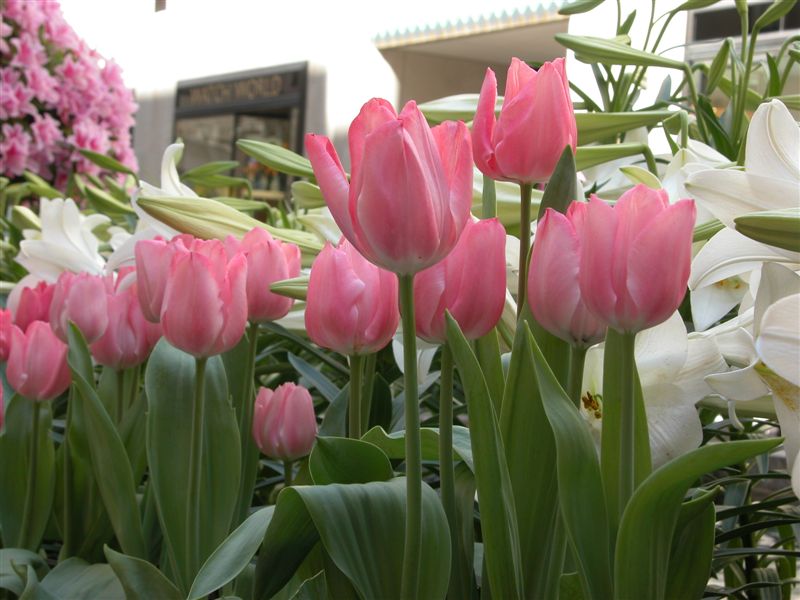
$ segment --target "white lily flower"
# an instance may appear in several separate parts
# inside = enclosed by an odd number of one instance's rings
[[[676,312],[666,322],[638,334],[635,343],[635,358],[641,382],[649,430],[652,460],[655,468],[699,446],[702,441],[702,428],[695,404],[713,391],[704,381],[704,376],[727,367],[713,340],[688,336],[680,315]],[[583,383],[582,413],[591,426],[598,445],[602,427],[602,381],[604,345],[598,344],[587,351]]]
[[[297,220],[313,233],[319,237],[322,242],[329,242],[334,245],[337,245],[342,236],[341,230],[335,222],[329,209],[325,207],[309,210],[303,214],[297,214]]]
[[[54,282],[62,271],[83,272],[98,274],[103,272],[105,261],[98,251],[99,241],[92,231],[98,226],[110,222],[109,217],[99,214],[83,215],[72,199],[54,199],[40,198],[40,210],[41,230],[24,230],[19,252],[15,260],[37,279]]]
[[[715,168],[730,164],[729,159],[712,148],[698,141],[689,140],[687,148],[682,148],[670,159],[661,181],[662,188],[666,190],[671,202],[691,197],[691,195],[685,186],[688,175],[697,170],[703,170],[709,167]],[[701,224],[713,220],[713,215],[704,206],[697,206],[696,224]]]
[[[180,232],[154,218],[139,206],[137,200],[139,196],[153,197],[170,196],[197,197],[195,193],[188,187],[180,182],[177,170],[177,163],[184,147],[183,143],[174,143],[167,147],[162,157],[161,172],[161,187],[159,188],[143,181],[140,188],[135,191],[131,198],[131,204],[138,218],[136,229],[134,234],[126,236],[124,232],[116,232],[113,242],[114,251],[108,260],[107,270],[112,271],[122,266],[132,266],[135,261],[135,245],[139,240],[153,239],[159,236],[169,240]]]

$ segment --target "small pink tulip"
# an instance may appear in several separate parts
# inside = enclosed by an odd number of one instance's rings
[[[317,432],[317,425],[312,398],[306,388],[292,383],[285,383],[274,390],[262,387],[258,392],[255,402],[252,433],[256,444],[262,453],[271,458],[287,461],[293,461],[309,454],[313,446]]]
[[[415,322],[417,335],[427,341],[442,344],[447,342],[445,310],[449,311],[459,325],[467,339],[476,339],[488,333],[497,323],[501,317],[505,301],[506,291],[505,230],[497,218],[475,222],[468,222],[456,247],[443,261],[419,273],[414,281]]]
[[[59,277],[55,285],[52,302],[50,309],[50,322],[54,332],[62,341],[67,342],[67,334],[69,326],[69,322],[73,322],[83,334],[86,340],[90,344],[99,338],[104,332],[108,324],[108,311],[106,294],[109,284],[105,278],[87,273],[75,274],[71,272],[63,272]]]
[[[11,334],[12,320],[11,311],[7,309],[0,309],[0,362],[5,362],[8,358],[10,350]]]
[[[328,243],[312,264],[305,311],[306,330],[312,341],[321,346],[348,355],[359,355],[375,352],[386,346],[396,332],[399,320],[398,299],[398,281],[395,275],[370,263],[350,244],[343,238],[337,248]]]
[[[49,322],[50,307],[53,299],[54,285],[41,280],[33,287],[22,287],[17,295],[16,288],[9,297],[8,307],[13,315],[13,322],[24,332],[29,324],[37,320]]]
[[[462,122],[445,122],[431,129],[413,101],[407,103],[399,116],[386,100],[374,99],[366,103],[350,126],[349,141],[352,171],[349,183],[332,143],[326,137],[310,134],[306,136],[306,147],[317,179],[333,217],[347,239],[373,264],[398,274],[412,274],[431,266],[446,256],[454,247],[469,216],[472,197],[472,169],[471,148],[468,130]]]
[[[588,205],[584,202],[573,202],[565,215],[548,208],[537,226],[527,283],[528,301],[535,318],[547,331],[574,345],[587,346],[600,342],[604,337],[607,326],[587,309],[577,284],[579,278],[581,254],[581,240],[587,235],[585,225]]]
[[[296,245],[282,242],[273,238],[264,228],[256,227],[247,233],[241,241],[231,236],[226,239],[225,244],[229,257],[241,251],[247,259],[247,289],[248,319],[253,322],[273,321],[284,317],[292,307],[293,299],[269,291],[270,283],[299,276],[300,270],[300,250]]]
[[[170,261],[160,314],[164,337],[174,346],[196,357],[205,357],[221,353],[233,348],[243,336],[247,320],[247,302],[246,291],[247,263],[244,255],[238,252],[229,261],[223,243],[218,240],[203,241],[194,239],[186,240],[180,236],[170,242],[174,253]],[[184,241],[190,242],[188,249]]]
[[[57,338],[48,323],[41,321],[33,321],[24,333],[16,326],[11,327],[11,348],[6,371],[6,375],[9,385],[19,394],[27,399],[39,401],[53,399],[68,389],[71,379],[70,371],[67,362],[67,345]]]
[[[527,183],[548,181],[565,147],[570,146],[574,153],[577,142],[577,130],[563,58],[544,63],[539,70],[535,71],[518,58],[513,58],[508,71],[505,93],[499,118],[495,119],[495,104],[497,93],[497,84],[494,72],[488,68],[482,87],[472,129],[472,139],[475,163],[484,174],[493,179]]]
[[[160,238],[149,240],[142,240],[136,243],[135,250],[135,259],[137,278],[137,290],[143,314],[148,321],[158,323],[161,317],[161,308],[163,303],[167,280],[169,275],[169,268],[177,243],[170,243]]]
[[[679,306],[685,294],[690,270],[692,237],[695,218],[695,206],[692,200],[682,200],[670,205],[666,191],[651,189],[641,183],[623,194],[613,208],[595,196],[591,197],[587,211],[579,277],[581,293],[587,307],[610,327],[622,332],[635,332],[652,327],[666,320]]]
[[[140,306],[135,282],[127,286],[121,285],[126,273],[120,272],[114,290],[108,293],[107,299],[109,324],[102,336],[90,346],[91,353],[99,364],[119,370],[135,366],[145,361],[162,334],[161,325],[152,323],[146,320]]]

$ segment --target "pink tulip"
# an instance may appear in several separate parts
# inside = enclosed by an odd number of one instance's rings
[[[24,333],[16,326],[11,327],[11,349],[6,370],[6,376],[9,384],[16,392],[27,399],[39,401],[53,399],[68,389],[71,379],[70,371],[67,362],[67,345],[57,338],[48,323],[41,321],[33,321]]]
[[[579,277],[582,296],[589,310],[610,327],[622,332],[635,332],[652,327],[666,320],[679,306],[685,294],[690,270],[692,237],[695,218],[695,206],[693,201],[686,199],[670,205],[666,191],[651,189],[641,183],[623,194],[613,208],[595,196],[591,197],[587,211]]]
[[[138,294],[143,314],[148,321],[158,323],[161,317],[161,312],[171,260],[178,242],[170,243],[160,238],[149,240],[142,240],[136,243],[135,250],[135,258]],[[177,239],[183,239],[179,235]]]
[[[13,315],[14,324],[24,331],[30,323],[37,320],[49,322],[49,316],[54,290],[54,285],[41,280],[33,287],[21,287],[18,296],[15,289],[9,297],[8,307]]]
[[[600,342],[604,337],[607,326],[587,309],[577,284],[579,278],[581,255],[581,241],[587,234],[585,226],[588,205],[584,202],[573,202],[565,215],[548,208],[537,226],[527,283],[528,301],[535,318],[547,331],[574,345],[587,346]]]
[[[73,322],[83,334],[89,344],[98,339],[104,332],[108,324],[108,311],[106,293],[110,282],[102,277],[86,273],[75,274],[71,272],[63,272],[59,277],[55,286],[50,312],[50,322],[54,332],[62,341],[67,342],[67,334],[69,327],[69,322]]]
[[[247,281],[246,288],[249,320],[253,322],[273,321],[284,317],[292,307],[293,300],[270,291],[269,286],[274,282],[298,276],[300,272],[300,250],[296,245],[282,242],[273,238],[264,228],[256,227],[247,233],[241,242],[230,235],[225,242],[229,257],[241,251],[247,259]]]
[[[492,179],[528,183],[548,181],[565,147],[569,146],[575,151],[577,140],[577,130],[563,58],[544,63],[538,72],[514,57],[508,71],[505,93],[499,118],[495,119],[495,104],[497,93],[497,84],[494,72],[488,68],[482,87],[472,129],[472,137],[475,163],[484,174]]]
[[[11,335],[12,319],[10,310],[4,309],[0,309],[0,362],[5,362],[8,358],[10,350]]]
[[[445,311],[449,311],[459,325],[467,339],[476,339],[488,333],[499,321],[504,307],[506,292],[505,231],[497,218],[476,222],[468,222],[456,247],[443,261],[419,273],[414,281],[415,322],[417,335],[427,341],[442,344],[447,341]]]
[[[180,236],[169,243],[173,255],[170,261],[160,314],[164,337],[174,346],[196,357],[205,357],[221,353],[233,348],[243,336],[247,320],[247,299],[246,292],[247,262],[244,254],[236,253],[229,261],[223,243],[218,240],[203,241]]]
[[[317,432],[317,425],[312,398],[306,388],[292,383],[284,383],[276,389],[260,388],[255,402],[252,433],[256,444],[262,453],[271,458],[287,461],[293,461],[309,454],[313,446]]]
[[[305,315],[306,330],[312,341],[321,346],[348,355],[358,355],[376,352],[387,345],[396,331],[399,321],[398,298],[398,281],[395,275],[370,263],[343,238],[337,248],[328,243],[313,263],[309,282]]]
[[[133,367],[145,361],[162,334],[161,326],[146,320],[140,306],[135,283],[126,287],[122,284],[125,273],[120,272],[114,290],[108,293],[107,298],[109,324],[102,336],[90,346],[91,353],[99,364],[119,370]]]
[[[412,274],[431,266],[446,256],[455,245],[468,218],[472,199],[472,165],[469,133],[463,122],[445,122],[431,129],[414,102],[408,102],[398,116],[386,100],[374,99],[366,103],[349,128],[349,141],[352,171],[349,183],[332,143],[326,137],[310,134],[306,136],[306,147],[317,179],[333,217],[345,236],[370,262],[395,273]]]

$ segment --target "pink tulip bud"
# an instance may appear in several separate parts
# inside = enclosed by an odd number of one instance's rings
[[[679,306],[685,294],[690,270],[692,237],[695,218],[695,206],[692,200],[681,200],[670,206],[666,191],[652,189],[640,184],[622,195],[613,208],[595,196],[591,197],[587,210],[579,276],[581,293],[587,307],[610,327],[623,332],[635,332],[652,327],[666,320]]]
[[[476,339],[488,333],[498,322],[502,314],[506,293],[505,230],[497,218],[475,222],[468,222],[456,247],[443,261],[417,274],[414,281],[415,320],[417,335],[427,341],[442,344],[447,341],[445,310],[449,311],[459,325],[467,339]]]
[[[172,244],[160,238],[150,240],[142,240],[136,243],[135,250],[135,259],[137,278],[137,288],[141,308],[146,319],[151,322],[158,323],[161,317],[161,310],[171,261],[177,242]]]
[[[41,280],[33,287],[20,287],[18,293],[16,287],[9,296],[8,307],[13,316],[13,321],[22,331],[26,331],[28,324],[37,320],[48,322],[54,290],[54,285]]]
[[[0,362],[5,362],[8,358],[10,350],[11,335],[12,319],[10,310],[4,309],[0,309]]]
[[[245,255],[247,262],[247,281],[246,288],[249,320],[254,322],[273,321],[284,317],[292,307],[293,299],[270,292],[270,285],[274,282],[299,276],[300,270],[300,250],[296,245],[282,242],[273,238],[264,228],[256,227],[247,233],[241,242],[230,235],[225,242],[229,257],[239,252]]]
[[[169,243],[173,255],[170,260],[160,313],[164,336],[174,346],[197,357],[205,357],[221,353],[233,348],[243,336],[247,320],[247,302],[246,291],[247,263],[244,255],[238,252],[229,261],[223,243],[218,240],[203,241],[179,236]]]
[[[373,99],[365,105],[350,127],[349,140],[352,171],[349,183],[332,143],[327,138],[310,134],[306,136],[306,147],[317,179],[333,217],[347,239],[373,264],[399,274],[415,273],[436,263],[449,253],[455,245],[468,218],[472,199],[472,165],[469,133],[463,122],[445,122],[431,129],[414,102],[408,102],[398,116],[387,100]]]
[[[16,326],[11,327],[11,348],[6,371],[6,376],[9,384],[20,395],[31,400],[49,400],[60,395],[69,387],[71,376],[67,361],[67,345],[57,338],[48,323],[41,321],[33,321],[24,333]]]
[[[370,263],[350,244],[343,238],[337,248],[328,243],[313,263],[309,282],[305,315],[306,330],[312,341],[321,346],[348,355],[359,355],[375,352],[386,346],[396,332],[399,320],[398,299],[398,281],[395,275]]]
[[[260,388],[255,401],[252,432],[256,444],[262,453],[271,458],[287,461],[292,461],[307,455],[311,452],[317,432],[317,425],[312,398],[306,388],[292,383],[284,383],[276,389]]]
[[[565,215],[548,208],[537,226],[527,283],[528,301],[535,318],[547,331],[574,345],[587,346],[600,342],[605,337],[606,325],[592,314],[586,307],[577,284],[579,278],[581,254],[581,241],[586,234],[585,224],[588,205],[583,202],[573,202]]]
[[[83,334],[89,344],[98,339],[104,332],[108,324],[108,311],[106,293],[110,283],[105,278],[87,273],[76,274],[69,272],[63,272],[59,277],[55,286],[52,303],[50,309],[50,322],[54,332],[62,341],[67,342],[67,334],[69,326],[69,322],[73,322]]]
[[[113,291],[108,292],[107,299],[109,324],[102,336],[89,347],[97,363],[119,370],[133,367],[145,361],[162,334],[161,325],[146,320],[140,306],[135,283],[125,286],[123,283],[126,273],[121,269]]]
[[[495,104],[497,93],[497,84],[494,72],[488,68],[481,90],[472,130],[472,138],[475,163],[484,174],[493,179],[529,183],[548,181],[565,147],[570,146],[574,153],[577,142],[577,130],[563,58],[544,63],[539,70],[535,71],[518,58],[513,58],[508,71],[505,93],[499,118],[495,119]]]

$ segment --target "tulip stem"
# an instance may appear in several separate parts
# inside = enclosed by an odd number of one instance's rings
[[[38,465],[38,448],[39,426],[41,406],[40,402],[33,401],[32,425],[29,452],[28,477],[21,526],[19,531],[17,547],[34,551],[37,549],[28,546],[35,542],[30,535],[29,537],[33,510],[33,505],[36,499],[36,485]]]
[[[69,442],[69,433],[71,428],[74,396],[73,387],[71,386],[69,392],[67,403],[63,441],[62,444],[63,491],[64,499],[63,497],[62,547],[59,556],[60,559],[70,557],[73,553],[72,544],[73,546],[72,524],[71,520],[72,514],[72,494],[73,482],[72,463]]]
[[[203,461],[203,438],[205,403],[205,374],[207,357],[196,357],[195,398],[192,410],[192,427],[190,443],[188,494],[186,521],[186,551],[189,557],[186,567],[185,584],[190,586],[200,566],[199,546],[200,520],[201,480]]]
[[[293,461],[288,460],[283,461],[284,471],[284,481],[285,487],[291,487],[293,483]]]
[[[528,183],[520,184],[520,233],[519,256],[519,268],[517,302],[517,319],[519,320],[521,316],[526,297],[527,276],[528,266],[528,260],[531,242],[531,206],[532,184]]]
[[[234,528],[246,518],[252,499],[258,467],[258,452],[252,436],[252,428],[254,408],[255,368],[259,323],[251,322],[248,328],[247,335],[249,346],[247,358],[248,362],[245,377],[245,384],[238,412],[241,443],[241,475],[237,503],[237,511],[236,520],[231,524]]]
[[[567,384],[567,392],[570,398],[576,406],[580,406],[580,401],[582,389],[582,382],[587,348],[581,345],[570,345]]]
[[[451,558],[450,595],[454,598],[460,598],[469,596],[468,592],[463,587],[464,576],[462,572],[460,557],[458,527],[456,520],[455,493],[455,482],[453,447],[453,400],[452,396],[453,382],[453,370],[454,366],[452,352],[448,344],[443,344],[441,355],[440,395],[439,402],[439,450],[440,472],[440,490],[442,503],[450,529],[451,551]]]
[[[125,381],[124,372],[121,368],[120,370],[115,370],[115,374],[117,386],[116,411],[115,419],[118,426],[121,424],[123,418],[125,403]]]
[[[420,562],[421,536],[421,447],[418,390],[417,371],[417,361],[413,289],[414,275],[399,275],[399,297],[402,322],[404,358],[405,442],[405,452],[407,497],[404,554],[401,584],[401,599],[417,599]]]
[[[362,425],[362,432],[366,432],[369,428],[371,412],[371,407],[373,395],[376,363],[377,357],[377,353],[370,353],[364,359],[364,379],[362,397],[362,407],[361,411]]]
[[[348,416],[349,422],[348,433],[350,438],[355,439],[360,439],[362,434],[362,412],[363,376],[364,357],[356,355],[349,356],[350,370],[350,376],[349,399]]]
[[[620,449],[619,508],[621,517],[636,487],[636,438],[635,434],[636,408],[635,392],[636,372],[634,348],[635,333],[624,333],[620,336],[622,347],[620,364],[622,385],[620,403]]]

